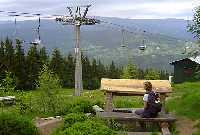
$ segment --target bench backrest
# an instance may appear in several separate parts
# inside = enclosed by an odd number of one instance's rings
[[[129,79],[112,79],[102,78],[101,83],[101,90],[107,91],[118,92],[140,92],[145,93],[144,86],[143,82],[144,83],[146,81],[150,81],[152,84],[154,90],[161,93],[170,93],[171,91],[171,86],[169,81],[167,80],[145,80]]]

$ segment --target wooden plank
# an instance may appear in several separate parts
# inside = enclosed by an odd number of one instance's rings
[[[102,78],[101,83],[101,90],[105,91],[121,93],[129,93],[144,94],[145,92],[144,88],[143,87],[144,85],[142,84],[146,81],[150,81],[152,83],[153,87],[154,90],[160,93],[171,93],[172,91],[171,86],[168,80],[145,80],[127,79],[110,79]]]
[[[97,112],[97,116],[102,118],[109,119],[121,120],[130,121],[144,121],[159,122],[174,122],[176,119],[172,116],[170,114],[160,115],[158,117],[154,118],[142,118],[139,116],[133,113],[128,113],[112,112],[99,112],[98,114]]]
[[[112,112],[113,110],[113,101],[112,103],[113,99],[113,96],[111,92],[107,92],[106,95],[106,102],[105,111],[108,112]]]

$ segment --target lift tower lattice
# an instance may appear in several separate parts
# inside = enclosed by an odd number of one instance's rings
[[[56,21],[60,22],[64,25],[74,25],[75,27],[75,34],[76,38],[75,49],[75,61],[76,59],[75,66],[75,91],[74,95],[76,96],[80,96],[82,91],[83,91],[82,74],[82,65],[81,58],[80,41],[80,29],[81,25],[94,25],[98,23],[100,23],[100,21],[96,19],[88,18],[86,16],[88,12],[90,6],[92,5],[84,5],[80,6],[72,7],[67,7],[68,10],[70,15],[68,16],[64,16],[58,17],[57,16]],[[84,11],[82,15],[81,10],[81,9],[84,8]],[[73,10],[73,9],[75,9],[74,13]]]

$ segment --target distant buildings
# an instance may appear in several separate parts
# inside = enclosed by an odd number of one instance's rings
[[[199,65],[200,67],[200,56],[198,56],[194,58],[192,57],[183,59],[174,61],[169,64],[174,65],[174,75],[173,82],[176,83],[180,83],[191,80],[192,76],[193,77],[196,70]]]

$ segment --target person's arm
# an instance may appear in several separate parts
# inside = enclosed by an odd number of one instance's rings
[[[147,107],[148,98],[148,94],[145,94],[143,98],[144,104],[144,109],[148,108]]]

